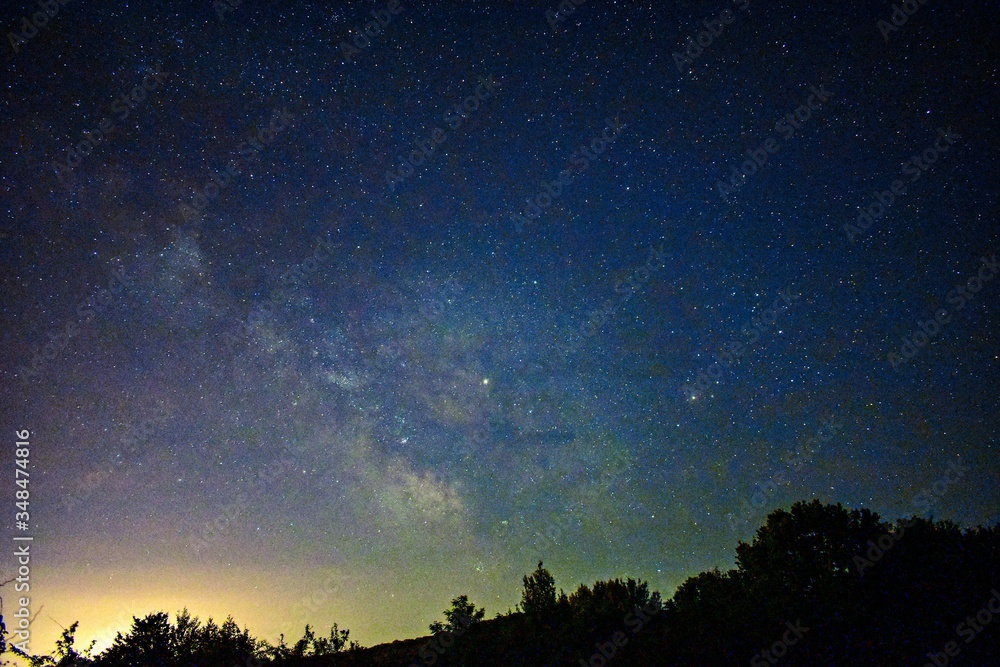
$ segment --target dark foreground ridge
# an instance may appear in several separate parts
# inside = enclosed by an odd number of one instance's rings
[[[750,544],[740,542],[736,548],[736,568],[726,572],[712,570],[687,579],[666,602],[642,581],[617,579],[581,587],[566,596],[542,564],[523,580],[522,600],[517,609],[489,620],[462,594],[431,628],[433,635],[364,648],[349,640],[349,631],[332,626],[329,636],[317,636],[311,628],[292,646],[256,640],[230,619],[220,626],[179,613],[174,623],[162,612],[139,619],[105,651],[95,657],[74,647],[75,624],[65,632],[54,656],[30,656],[34,666],[151,667],[257,667],[261,665],[325,667],[536,666],[731,665],[771,666],[868,665],[994,666],[1000,663],[1000,525],[963,530],[952,523],[913,518],[890,523],[868,510],[851,510],[813,500],[771,513]],[[6,651],[16,653],[16,635],[5,631]]]

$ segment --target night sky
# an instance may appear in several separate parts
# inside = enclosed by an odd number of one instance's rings
[[[13,534],[32,534],[33,652],[48,652],[62,627],[80,619],[79,638],[105,645],[133,616],[160,610],[235,619],[266,640],[335,622],[365,644],[420,635],[463,592],[493,615],[518,603],[522,578],[543,558],[561,588],[631,574],[668,596],[688,575],[733,564],[736,541],[749,539],[770,511],[806,497],[873,509],[888,519],[919,514],[971,526],[1000,521],[997,453],[998,322],[997,9],[984,2],[909,2],[895,15],[891,2],[562,2],[437,2],[160,3],[73,0],[47,18],[35,3],[6,3],[0,99],[0,287],[5,564],[13,563]],[[14,432],[31,430],[30,526],[23,532],[14,523]]]

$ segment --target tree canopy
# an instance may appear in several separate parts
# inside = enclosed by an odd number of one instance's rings
[[[536,570],[525,576],[518,611],[491,619],[464,594],[453,597],[443,619],[430,623],[430,639],[409,640],[362,650],[334,623],[328,636],[319,636],[308,624],[301,639],[289,646],[282,635],[276,645],[255,638],[229,618],[221,624],[200,621],[183,609],[173,621],[163,611],[138,618],[99,656],[75,649],[76,622],[64,631],[53,656],[30,656],[32,667],[257,667],[265,662],[296,666],[323,656],[325,666],[416,664],[426,666],[561,665],[598,664],[593,655],[616,665],[768,665],[780,653],[782,666],[829,664],[925,664],[931,656],[947,656],[945,647],[960,651],[964,665],[987,665],[1000,651],[1000,633],[986,627],[1000,601],[1000,526],[963,530],[954,524],[913,517],[889,523],[867,509],[851,510],[813,500],[771,512],[749,543],[737,543],[733,570],[714,569],[689,577],[665,602],[646,582],[628,577],[579,585],[571,594],[557,593],[555,579],[539,560]]]

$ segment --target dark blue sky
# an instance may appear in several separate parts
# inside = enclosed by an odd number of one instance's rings
[[[211,3],[67,3],[29,38],[22,21],[37,6],[7,7],[0,25],[24,35],[5,42],[0,163],[3,425],[32,431],[32,519],[38,562],[39,642],[79,618],[82,637],[98,636],[128,614],[179,608],[236,619],[267,638],[337,621],[366,643],[421,634],[455,594],[466,593],[493,614],[516,604],[521,577],[542,557],[562,587],[622,574],[643,577],[667,595],[689,574],[732,563],[736,540],[749,538],[769,511],[805,497],[871,508],[888,518],[924,513],[972,526],[1000,521],[996,456],[997,319],[996,10],[985,3],[926,2],[891,32],[892,3],[585,3],[557,17],[558,3],[407,3],[397,15],[378,3],[243,3],[223,13]],[[340,588],[305,608],[301,597],[331,576]],[[875,214],[866,229],[848,229],[866,209]],[[961,482],[935,486],[959,462]]]

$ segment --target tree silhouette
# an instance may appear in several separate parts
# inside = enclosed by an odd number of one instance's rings
[[[264,644],[252,637],[247,629],[241,630],[231,616],[220,626],[210,618],[204,625],[185,609],[177,613],[176,623],[172,624],[166,612],[152,613],[141,619],[134,617],[131,630],[125,635],[119,632],[111,646],[94,661],[98,667],[132,667],[137,664],[146,667],[190,667],[194,665],[218,665],[247,664],[251,659],[262,657]]]
[[[523,585],[522,600],[520,604],[520,610],[528,617],[534,619],[543,619],[551,615],[556,607],[556,592],[554,578],[543,566],[543,562],[539,561],[537,568],[530,576],[523,577]]]
[[[73,622],[69,627],[64,629],[60,638],[56,642],[56,655],[58,659],[55,663],[57,667],[80,667],[93,664],[91,654],[96,644],[96,640],[92,640],[82,654],[75,649],[75,634],[79,624],[78,622]]]
[[[131,667],[138,664],[148,667],[169,667],[179,664],[174,635],[167,613],[157,612],[140,619],[134,616],[132,628],[126,636],[118,632],[111,646],[101,655],[100,664],[109,667]]]
[[[654,607],[659,608],[661,604],[659,594],[655,593],[651,596],[646,582],[629,577],[625,580],[617,579],[595,582],[593,590],[582,584],[566,599],[574,616],[619,618],[636,607],[643,607],[652,602]]]
[[[281,633],[278,645],[271,645],[265,641],[261,643],[262,647],[261,653],[274,660],[283,660],[313,656],[329,655],[361,648],[358,642],[349,640],[349,629],[340,630],[335,622],[328,637],[317,637],[310,625],[306,624],[303,636],[292,647],[288,647],[283,634]]]
[[[475,605],[469,601],[467,595],[461,595],[451,600],[451,608],[443,612],[446,619],[444,623],[437,621],[432,622],[429,627],[431,632],[435,634],[445,631],[456,633],[464,632],[469,625],[481,621],[486,613],[484,608],[476,609]]]
[[[54,656],[46,655],[29,655],[15,649],[11,652],[25,659],[33,667],[86,667],[94,664],[91,653],[96,643],[95,639],[82,654],[75,649],[75,635],[79,622],[73,622],[69,628],[64,628],[60,637],[56,642],[56,652]]]
[[[774,627],[790,617],[835,618],[848,623],[848,616],[867,615],[867,609],[854,560],[855,555],[864,552],[868,539],[876,540],[885,530],[877,515],[866,509],[849,511],[839,505],[826,505],[814,501],[794,503],[788,511],[780,509],[771,513],[750,544],[738,543],[736,550],[736,563],[739,571],[738,582],[745,597],[753,600],[753,608],[736,608],[737,613],[747,614],[747,623],[756,623],[759,628]]]
[[[361,645],[357,642],[349,639],[349,629],[339,630],[338,626],[335,622],[331,628],[329,637],[325,638],[320,637],[314,640],[312,648],[312,655],[328,655],[338,653],[345,650],[350,651],[360,649]]]
[[[277,647],[253,638],[230,618],[220,625],[210,619],[204,625],[184,609],[173,622],[163,613],[133,619],[132,627],[97,658],[75,649],[76,622],[64,631],[53,656],[22,656],[33,667],[254,667],[262,657],[287,666],[412,664],[415,655],[423,665],[475,667],[598,664],[594,657],[603,655],[613,666],[773,664],[779,656],[781,667],[845,664],[942,664],[959,647],[962,665],[992,665],[1000,651],[1000,634],[984,627],[1000,597],[1000,526],[963,530],[953,523],[917,518],[888,523],[869,511],[804,501],[770,513],[750,543],[737,544],[735,569],[705,571],[684,581],[666,603],[640,579],[613,579],[580,586],[572,594],[556,593],[555,580],[540,561],[535,571],[524,577],[519,611],[490,619],[463,594],[453,598],[442,620],[430,623],[433,639],[382,645],[360,655],[314,660],[314,656],[330,656],[359,647],[334,623],[328,637],[319,637],[308,624],[302,638],[289,647],[283,634]],[[18,653],[8,640],[7,651]]]

